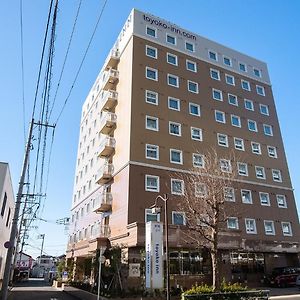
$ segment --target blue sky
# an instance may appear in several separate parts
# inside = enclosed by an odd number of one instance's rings
[[[46,233],[45,252],[54,255],[64,253],[66,246],[66,237],[63,226],[54,225],[54,220],[68,216],[71,203],[81,110],[81,106],[100,69],[107,54],[119,33],[128,15],[133,7],[163,18],[191,31],[266,62],[269,70],[293,185],[298,206],[300,209],[300,161],[298,150],[300,145],[298,129],[296,123],[300,109],[299,71],[300,62],[297,57],[300,52],[300,43],[299,34],[300,22],[299,17],[300,5],[299,1],[223,0],[158,1],[128,0],[116,1],[108,0],[104,13],[82,69],[67,106],[56,128],[48,188],[43,218],[52,222],[38,222],[39,229],[32,231],[26,247],[27,252],[35,257],[39,254],[41,240],[37,240],[37,233]],[[16,194],[23,158],[24,140],[22,102],[19,0],[0,2],[0,101],[1,105],[0,114],[0,161],[9,162]],[[33,102],[39,62],[49,3],[49,0],[23,0],[24,66],[25,80],[26,128],[27,133]],[[55,119],[66,97],[87,45],[103,1],[85,0],[82,4],[74,37],[53,115]],[[53,75],[53,96],[71,31],[79,0],[68,0],[59,2],[59,9]]]

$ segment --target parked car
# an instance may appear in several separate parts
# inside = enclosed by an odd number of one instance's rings
[[[296,279],[296,286],[300,288],[300,275],[298,275]]]
[[[286,287],[290,285],[295,285],[297,277],[300,275],[300,268],[296,267],[278,267],[273,269],[271,275],[267,277],[267,284],[268,282],[271,286],[282,287]],[[299,279],[299,283],[300,285],[300,281]]]

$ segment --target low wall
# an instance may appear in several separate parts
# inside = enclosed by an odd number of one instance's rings
[[[62,289],[62,290],[68,294],[81,300],[97,300],[97,295],[91,293],[74,287],[63,284]],[[101,300],[106,300],[106,298],[100,297]]]

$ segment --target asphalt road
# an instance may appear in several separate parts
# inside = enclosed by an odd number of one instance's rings
[[[298,287],[289,287],[287,288],[265,288],[270,290],[270,300],[300,300],[300,291]]]

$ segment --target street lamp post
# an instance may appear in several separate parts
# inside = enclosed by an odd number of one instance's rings
[[[170,278],[169,259],[169,251],[168,232],[168,204],[167,206],[168,199],[169,199],[167,194],[165,194],[164,197],[163,197],[159,195],[156,197],[154,205],[153,205],[149,208],[156,209],[161,208],[157,205],[157,201],[161,199],[164,203],[164,218],[165,236],[165,247],[166,255],[165,253],[166,259],[166,300],[170,300]],[[157,213],[161,211],[160,210],[158,211],[156,210]]]

